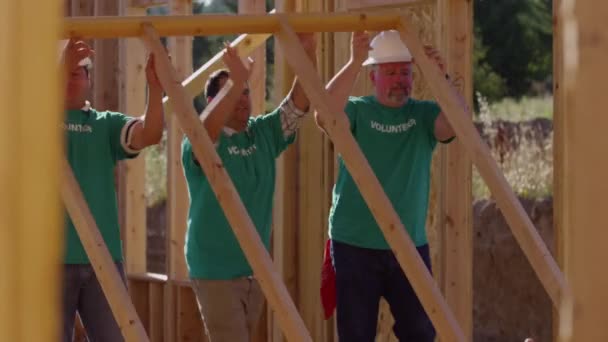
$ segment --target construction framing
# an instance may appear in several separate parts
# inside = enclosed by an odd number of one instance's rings
[[[89,20],[67,19],[65,33],[69,35],[90,38],[107,38],[106,28],[111,27],[113,36],[143,36],[149,50],[160,56],[157,71],[166,91],[172,99],[176,117],[185,133],[193,143],[194,151],[201,163],[227,217],[258,279],[271,307],[276,311],[284,333],[291,340],[310,340],[308,333],[279,276],[273,269],[272,262],[264,248],[212,144],[189,103],[190,98],[180,85],[179,79],[157,37],[170,35],[235,33],[239,31],[258,33],[274,33],[287,58],[325,124],[324,128],[341,154],[403,269],[440,335],[447,340],[464,341],[465,336],[431,276],[418,255],[401,222],[347,127],[345,116],[336,115],[342,109],[332,107],[311,64],[303,55],[294,32],[381,29],[398,29],[402,38],[410,49],[437,99],[473,161],[488,184],[522,248],[555,305],[559,307],[562,297],[569,294],[565,279],[490,154],[489,150],[478,135],[467,114],[460,106],[451,87],[440,72],[424,54],[421,43],[404,18],[393,15],[331,15],[332,20],[315,15],[267,14],[238,16],[174,16],[153,18],[145,17],[100,18]]]
[[[159,40],[159,36],[248,32],[274,34],[316,108],[326,123],[325,128],[349,168],[404,270],[441,336],[445,341],[465,341],[466,337],[422,263],[391,206],[348,130],[339,108],[333,108],[309,61],[303,56],[294,32],[397,29],[411,50],[433,92],[454,128],[460,141],[492,191],[516,238],[556,307],[563,303],[578,303],[590,311],[575,317],[570,330],[564,332],[565,339],[584,340],[608,337],[608,330],[601,322],[606,297],[600,295],[606,283],[606,275],[582,273],[592,258],[606,254],[599,238],[592,243],[571,227],[588,227],[588,234],[604,234],[598,225],[603,200],[597,183],[607,168],[605,158],[591,157],[584,152],[598,144],[597,137],[602,135],[601,124],[577,126],[574,115],[563,121],[564,140],[573,144],[561,146],[567,151],[564,165],[587,165],[588,174],[563,166],[573,178],[565,187],[572,199],[563,202],[564,218],[573,239],[566,249],[566,268],[573,282],[576,297],[572,297],[565,279],[470,122],[468,113],[460,107],[449,84],[424,54],[418,38],[402,17],[394,15],[363,15],[341,14],[316,16],[283,14],[262,15],[144,18],[140,17],[96,18],[92,20],[66,19],[62,36],[79,36],[88,38],[141,37],[149,50],[160,56],[157,71],[170,98],[175,117],[193,143],[195,152],[217,195],[222,197],[222,205],[273,309],[287,338],[294,341],[312,340],[258,237],[208,137],[190,104],[191,95],[185,91]],[[2,197],[8,211],[2,220],[19,228],[17,249],[3,243],[8,255],[24,256],[22,266],[34,268],[21,276],[24,288],[17,291],[12,286],[2,287],[2,297],[15,308],[22,308],[16,316],[2,310],[2,336],[8,340],[37,340],[57,335],[51,319],[39,329],[27,328],[27,318],[35,315],[30,309],[40,307],[32,303],[42,303],[50,317],[57,307],[57,302],[49,299],[56,286],[29,298],[38,291],[27,291],[29,284],[47,273],[43,269],[59,258],[60,242],[48,247],[48,243],[60,240],[57,205],[50,194],[58,189],[57,182],[46,185],[43,198],[38,196],[39,190],[27,182],[34,177],[24,163],[1,168],[2,180],[18,179],[14,184],[6,183],[7,195]],[[581,50],[579,59],[567,59],[561,74],[566,85],[564,102],[559,102],[561,111],[566,107],[578,113],[587,113],[586,120],[592,122],[600,117],[601,94],[592,86],[604,79],[599,56],[606,52],[606,45],[600,33],[605,25],[595,2],[578,0],[574,6],[563,6],[561,15],[571,24],[582,22],[583,41],[568,40],[577,34],[572,25],[563,30],[565,47]],[[63,199],[95,268],[103,288],[127,340],[148,340],[146,334],[111,264],[103,243],[96,234],[96,228],[69,168],[64,161],[64,180],[61,187]],[[47,105],[49,113],[58,112],[58,94],[49,92],[57,77],[49,73],[41,80],[36,72],[47,67],[51,69],[57,46],[48,42],[35,50],[32,43],[26,43],[13,54],[0,54],[1,65],[12,78],[2,82],[4,113],[37,111],[26,97],[29,87],[9,88],[11,80],[19,85],[17,74],[36,76],[43,96],[34,106]],[[44,159],[60,170],[59,133],[48,135],[43,128],[60,122],[58,115],[49,115],[47,124],[27,125],[24,116],[13,118],[3,115],[28,131],[14,139],[28,147],[41,136],[48,137],[50,145],[34,149],[30,154]],[[6,13],[18,16],[2,22],[7,28],[26,27],[26,13],[32,13],[50,28],[44,34],[49,42],[61,27],[50,4],[45,10],[21,3],[8,6]],[[48,235],[52,240],[26,247],[25,237],[42,224],[41,218],[54,218]],[[18,31],[21,41],[39,41],[40,32],[33,30]],[[20,263],[13,262],[14,258],[2,258],[10,273],[20,274]],[[40,56],[41,50],[49,63],[37,63],[32,59]],[[5,201],[10,196],[25,199],[15,204]],[[60,284],[56,272],[50,272],[53,284]],[[2,144],[3,153],[10,152],[9,144]],[[25,209],[25,200],[38,198]],[[584,280],[595,279],[591,287]],[[59,172],[55,171],[52,178],[59,179]],[[10,71],[12,63],[21,66]],[[13,103],[7,94],[19,100]],[[31,210],[44,216],[30,215]],[[17,57],[30,56],[19,62]]]

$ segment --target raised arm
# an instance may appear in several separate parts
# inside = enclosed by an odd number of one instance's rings
[[[243,64],[236,50],[228,45],[226,45],[226,49],[222,58],[224,63],[230,71],[229,79],[226,79],[224,84],[219,92],[209,103],[206,109],[201,113],[200,118],[211,139],[214,143],[217,141],[222,130],[226,123],[234,112],[237,102],[242,95],[244,91],[248,91],[246,88],[246,82],[253,67],[253,61],[249,59],[249,69]]]
[[[295,133],[304,117],[309,112],[310,102],[296,75],[291,90],[281,104],[281,111],[280,111],[282,127],[284,136],[288,137]],[[298,34],[301,43],[307,55],[310,59],[315,69],[317,65],[316,50],[316,40],[314,34],[310,33],[306,34]]]
[[[162,99],[163,95],[163,88],[156,74],[155,67],[155,59],[153,54],[149,54],[145,70],[148,87],[148,93],[146,111],[142,118],[142,122],[133,126],[131,136],[130,147],[136,150],[140,150],[151,145],[158,144],[162,137],[164,122]]]
[[[351,36],[351,56],[349,60],[339,72],[330,80],[326,86],[326,88],[333,102],[337,104],[340,108],[344,108],[362,67],[362,64],[368,56],[368,52],[370,49],[370,41],[368,33],[364,32],[353,32]],[[315,114],[315,119],[318,125],[321,127],[317,111]]]

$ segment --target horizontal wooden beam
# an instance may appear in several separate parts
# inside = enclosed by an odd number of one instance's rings
[[[146,273],[131,273],[127,275],[127,279],[134,281],[143,281],[152,282],[163,283],[167,281],[168,280],[168,276],[164,274],[152,273],[148,272]]]
[[[160,36],[190,36],[221,35],[245,33],[273,33],[280,30],[280,18],[284,17],[291,27],[297,32],[347,32],[361,30],[379,31],[396,28],[400,19],[399,13],[374,14],[368,13],[308,13],[304,14],[258,14],[236,15],[220,15],[214,14],[175,16],[105,17],[72,17],[64,19],[63,37],[102,38],[139,37],[144,33],[142,24],[146,23],[155,27]]]
[[[400,8],[410,6],[415,6],[435,4],[438,0],[351,0],[347,2],[346,6],[349,10],[356,9],[365,9],[383,7],[398,7]]]
[[[129,7],[136,8],[145,8],[143,9],[149,8],[167,6],[169,1],[167,0],[130,0],[129,3]]]

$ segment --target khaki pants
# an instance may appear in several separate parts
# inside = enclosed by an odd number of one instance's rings
[[[229,280],[214,280],[192,279],[193,288],[196,294],[199,308],[204,322],[207,335],[211,342],[249,342],[263,310],[264,296],[258,283],[253,277],[245,277]]]

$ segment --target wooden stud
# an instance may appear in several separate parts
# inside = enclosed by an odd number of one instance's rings
[[[411,283],[440,336],[448,341],[465,341],[464,336],[451,311],[443,299],[439,290],[407,234],[399,218],[355,140],[348,128],[349,124],[345,114],[339,115],[333,113],[343,113],[343,109],[332,106],[329,98],[309,59],[305,57],[303,49],[298,42],[296,35],[285,20],[282,25],[282,30],[274,35],[285,53],[290,64],[295,71],[312,104],[320,115],[323,122],[323,127],[334,143],[335,148],[340,152],[349,170],[390,245],[394,252],[396,257]]]
[[[251,73],[249,80],[250,96],[252,104],[252,113],[256,114],[261,114],[265,113],[266,83],[266,49],[265,44],[262,44],[251,53],[249,55],[255,62],[253,71]],[[266,13],[266,0],[238,0],[238,10],[239,14],[262,14]],[[243,54],[242,56],[247,56]]]
[[[150,323],[149,300],[149,293],[150,283],[145,280],[135,280],[128,277],[128,292],[130,296],[137,313],[145,330],[149,332]]]
[[[184,252],[185,239],[189,201],[187,187],[181,164],[181,145],[183,137],[183,133],[179,126],[176,116],[169,112],[165,112],[167,124],[167,167],[168,225],[167,223],[169,240],[167,248],[168,274],[170,280],[178,279],[183,280],[188,279],[188,275]],[[192,70],[191,37],[176,37],[169,40],[169,48],[179,79],[185,78]],[[186,14],[191,12],[190,2],[186,0],[172,0],[172,13],[181,14]]]
[[[93,98],[92,103],[93,107],[99,110],[107,110],[118,111],[119,98],[119,84],[118,79],[119,51],[117,38],[111,38],[102,40],[98,39],[94,41],[94,45],[95,55],[93,59],[93,69],[92,76],[95,86],[93,89]],[[82,18],[85,20],[92,20],[93,18],[105,16],[117,16],[119,13],[118,4],[118,0],[94,1],[94,17]]]
[[[119,163],[119,202],[121,214],[121,226],[124,232],[125,268],[127,274],[136,273],[145,273],[147,269],[147,258],[146,251],[147,241],[146,210],[147,206],[145,192],[145,149],[137,158],[123,161]],[[121,40],[119,45],[120,75],[119,106],[122,112],[128,115],[139,116],[145,112],[146,93],[146,83],[145,70],[146,56],[144,48],[140,41],[130,38]],[[145,9],[137,9],[125,7],[127,0],[121,0],[121,15],[145,15]]]
[[[297,185],[297,197],[292,194],[286,194],[297,206],[297,251],[296,266],[298,283],[297,290],[297,301],[299,311],[311,334],[314,341],[326,341],[332,331],[332,322],[325,321],[321,301],[319,288],[321,283],[321,268],[323,261],[325,243],[327,238],[329,207],[331,203],[331,188],[333,184],[333,178],[328,183],[326,177],[327,165],[324,153],[329,146],[329,140],[318,128],[314,121],[312,111],[309,117],[303,121],[298,131]],[[331,54],[321,52],[333,47],[329,36],[333,33],[321,33],[316,35],[317,41],[317,66],[318,71],[327,82],[334,75],[333,67],[329,67]],[[303,13],[315,13],[324,12],[328,10],[326,1],[319,0],[298,1],[297,11]]]
[[[128,341],[148,341],[145,331],[132,303],[126,288],[123,283],[96,224],[67,160],[63,159],[62,163],[63,181],[61,188],[61,196],[82,243],[94,269],[95,273],[124,337]]]
[[[176,321],[169,318],[176,318],[177,294],[177,287],[172,285],[175,281],[184,281],[188,280],[188,275],[184,252],[185,238],[187,226],[187,213],[189,202],[186,181],[182,170],[181,153],[181,145],[183,134],[178,122],[171,109],[165,106],[165,121],[167,125],[167,189],[166,262],[167,272],[169,279],[169,285],[165,287],[165,321],[164,332],[166,341],[173,341],[177,339]],[[192,42],[191,37],[178,37],[168,40],[169,49],[180,80],[185,78],[192,72]],[[185,0],[169,0],[171,14],[180,15],[188,15],[192,13],[191,1]]]
[[[563,47],[564,33],[564,22],[560,12],[564,0],[553,0],[553,208],[555,257],[559,266],[564,270],[566,269],[566,243],[569,239],[567,226],[568,218],[567,202],[569,198],[565,184],[567,177],[566,158],[566,137],[565,133],[566,103],[564,65],[564,53]],[[553,308],[553,333],[554,339],[559,336],[560,322],[559,308]]]
[[[563,110],[558,122],[562,140],[560,147],[564,153],[561,157],[558,185],[562,187],[559,200],[564,211],[561,221],[565,229],[565,271],[573,289],[574,302],[561,313],[564,320],[560,326],[562,341],[608,341],[608,326],[605,313],[608,302],[608,275],[601,266],[608,257],[606,243],[608,236],[606,213],[608,184],[605,180],[608,170],[608,156],[605,152],[605,129],[608,125],[608,117],[605,112],[605,85],[608,73],[605,61],[608,51],[608,22],[605,15],[608,11],[608,3],[586,0],[562,1],[559,19],[562,25],[560,50],[555,51],[563,56],[563,90],[555,95],[565,97],[557,100]]]
[[[401,23],[400,33],[403,40],[411,52],[441,107],[457,135],[459,141],[463,144],[477,168],[495,197],[515,237],[552,300],[555,306],[559,306],[563,297],[568,296],[570,292],[564,277],[537,231],[492,157],[488,148],[469,119],[470,115],[462,109],[454,92],[445,77],[424,53],[423,47],[415,33],[403,19]]]
[[[164,319],[169,319],[169,317],[165,316],[163,311],[164,303],[164,290],[165,282],[149,282],[149,297],[148,301],[149,309],[148,307],[149,317],[148,316],[149,323],[148,334],[151,342],[162,342],[164,337],[163,327],[164,329]]]
[[[64,237],[62,214],[57,196],[60,171],[59,164],[62,148],[62,89],[59,76],[57,38],[60,31],[62,4],[58,1],[32,2],[2,2],[0,17],[0,115],[2,122],[0,130],[0,210],[0,304],[0,341],[56,341],[60,335],[61,290]]]
[[[190,286],[179,286],[178,288],[176,325],[177,337],[177,342],[204,342],[208,341],[205,332],[203,323],[197,304],[196,298],[194,293]]]
[[[298,172],[297,161],[298,147],[301,139],[297,139],[287,150],[282,153],[276,161],[276,174],[274,204],[273,208],[272,251],[275,264],[291,297],[297,306],[298,275],[297,270],[297,200],[297,176]],[[275,63],[274,68],[274,81],[273,104],[278,105],[291,89],[294,76],[286,61],[283,53],[275,43],[274,50]],[[271,342],[280,342],[285,341],[278,323],[278,313],[269,311],[268,316],[271,328],[269,333]],[[275,2],[276,12],[284,14],[295,13],[297,0],[281,0]]]
[[[220,199],[220,203],[243,251],[253,269],[257,279],[271,307],[278,312],[279,321],[287,337],[294,341],[311,341],[310,337],[293,303],[274,268],[271,260],[250,218],[235,189],[233,184],[225,170],[212,142],[199,119],[198,115],[190,103],[190,99],[181,86],[175,70],[171,65],[157,34],[153,27],[145,25],[146,36],[142,36],[148,49],[158,57],[156,68],[160,80],[166,92],[173,98],[176,116],[184,132],[192,142],[194,154],[200,162],[210,184],[216,195]]]
[[[440,221],[441,228],[440,232],[441,286],[445,297],[460,324],[467,339],[472,341],[473,331],[473,256],[472,193],[471,189],[472,175],[471,162],[461,141],[458,139],[441,149],[443,160],[441,164],[442,210]],[[472,78],[473,20],[473,3],[459,0],[441,0],[439,7],[444,56],[450,77],[471,108],[473,96]]]
[[[252,104],[251,110],[254,115],[264,114],[266,110],[266,46],[265,42],[270,35],[265,34],[261,35],[250,35],[249,42],[252,42],[252,39],[258,38],[259,43],[255,49],[251,52],[241,52],[242,48],[236,48],[240,56],[250,56],[255,62],[249,80],[250,97]],[[238,10],[239,14],[245,14],[266,13],[266,0],[238,0]],[[253,329],[251,339],[253,341],[260,342],[267,341],[266,316],[266,307],[256,329]],[[249,35],[240,35],[243,36],[249,36]]]

